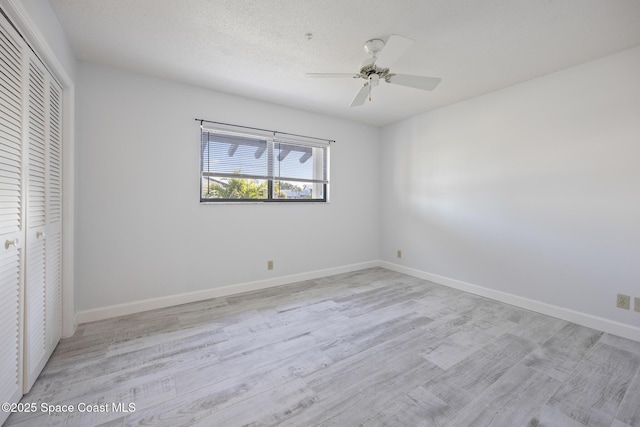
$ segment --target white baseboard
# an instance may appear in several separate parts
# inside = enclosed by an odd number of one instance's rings
[[[385,261],[380,261],[378,266],[402,273],[484,297],[518,307],[554,317],[584,326],[640,342],[640,328],[631,325],[618,322],[565,308],[549,304],[508,293],[487,288],[462,281],[426,272]]]
[[[78,324],[90,322],[167,307],[237,294],[279,286],[328,276],[380,266],[379,261],[365,262],[309,272],[238,284],[192,292],[161,297],[81,311],[77,313],[76,318]]]
[[[214,298],[228,296],[258,290],[344,273],[375,267],[381,267],[426,280],[525,309],[533,311],[640,342],[640,328],[630,325],[603,318],[492,289],[385,261],[371,261],[297,274],[209,289],[109,306],[78,312],[76,316],[76,324],[102,320],[114,317]]]
[[[78,317],[79,313],[75,313],[73,317],[73,320],[71,325],[66,325],[68,326],[63,327],[62,334],[62,338],[68,338],[72,337],[75,333],[77,329],[78,323]]]

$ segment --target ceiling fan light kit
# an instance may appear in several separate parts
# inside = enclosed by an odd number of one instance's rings
[[[440,82],[441,78],[390,73],[390,66],[408,50],[413,43],[411,39],[397,35],[391,35],[386,43],[380,39],[371,39],[364,43],[364,50],[370,56],[364,62],[358,73],[354,74],[348,73],[309,73],[305,76],[312,78],[361,78],[367,81],[355,96],[350,106],[354,107],[363,105],[367,97],[371,100],[371,88],[378,86],[381,79],[387,83],[405,86],[423,90],[432,91]]]

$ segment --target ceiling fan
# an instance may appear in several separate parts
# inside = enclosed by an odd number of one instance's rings
[[[429,91],[433,90],[440,82],[441,78],[391,73],[389,67],[407,51],[414,41],[408,38],[397,35],[391,35],[385,44],[384,40],[376,39],[368,40],[364,45],[364,50],[370,57],[363,64],[359,72],[355,74],[351,73],[307,73],[305,77],[314,78],[361,78],[367,81],[355,96],[350,106],[355,107],[363,105],[368,96],[371,102],[371,89],[379,84],[380,80],[390,83]]]

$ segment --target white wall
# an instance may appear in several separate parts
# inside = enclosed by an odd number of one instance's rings
[[[329,269],[378,259],[379,221],[377,190],[378,129],[337,119],[87,63],[79,65],[77,161],[78,214],[76,283],[80,311],[318,270]],[[337,140],[331,147],[330,204],[308,204],[199,205],[199,125],[194,118],[201,118]],[[274,259],[275,269],[267,272],[266,262]]]
[[[615,308],[616,293],[640,297],[640,47],[422,115],[383,128],[380,139],[382,180],[381,195],[381,259],[447,278],[630,325],[640,326],[640,313]],[[396,259],[396,249],[403,249],[403,259]]]

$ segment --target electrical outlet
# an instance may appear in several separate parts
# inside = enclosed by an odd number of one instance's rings
[[[640,299],[639,297],[635,297],[634,300],[634,309],[636,312],[640,312]]]
[[[401,250],[397,250],[397,258],[402,258],[402,252]]]
[[[272,259],[271,261],[270,259],[267,263],[267,269],[269,270],[273,270],[274,266]]]
[[[630,309],[630,296],[621,294],[617,294],[617,302],[616,304],[618,308],[629,309]]]

